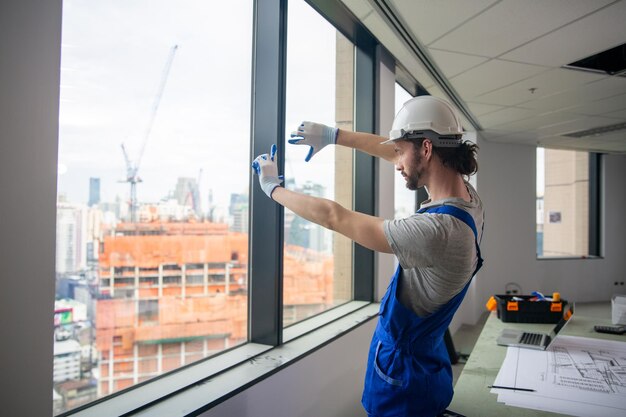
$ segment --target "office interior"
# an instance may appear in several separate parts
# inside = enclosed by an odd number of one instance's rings
[[[379,134],[389,132],[394,115],[394,90],[396,80],[450,101],[462,116],[464,126],[480,147],[476,186],[486,209],[485,233],[481,246],[485,264],[471,286],[450,328],[453,335],[463,324],[474,325],[484,317],[486,300],[492,295],[505,292],[507,283],[516,282],[524,292],[558,290],[565,298],[579,302],[608,301],[613,294],[626,292],[626,218],[623,211],[626,206],[626,134],[624,129],[598,136],[568,137],[561,134],[626,122],[626,75],[602,75],[571,72],[562,66],[622,44],[626,38],[626,1],[580,1],[520,2],[512,0],[453,1],[447,2],[385,0],[332,0],[308,2],[329,20],[348,15],[376,40],[376,102],[371,104]],[[4,338],[0,346],[2,415],[46,416],[51,414],[53,330],[51,319],[55,288],[54,277],[60,60],[61,56],[62,0],[7,0],[0,7],[0,109],[0,180],[2,192],[0,227],[3,289],[0,293],[0,314]],[[376,324],[375,317],[347,331],[285,367],[240,389],[206,410],[180,410],[181,415],[224,416],[365,416],[360,400],[369,341]],[[590,258],[538,259],[536,252],[536,147],[577,150],[600,153],[599,256]],[[376,211],[380,216],[393,215],[393,165],[380,163],[375,167]],[[375,255],[372,270],[375,282],[372,302],[381,299],[394,266],[394,257]],[[292,1],[257,0],[257,6],[279,9]],[[553,128],[566,121],[574,127],[566,131]]]

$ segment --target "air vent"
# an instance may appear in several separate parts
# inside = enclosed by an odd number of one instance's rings
[[[590,129],[564,134],[562,136],[577,138],[596,136],[623,130],[626,130],[626,122],[619,123]]]
[[[623,44],[616,47],[564,66],[564,68],[587,71],[590,72],[607,74],[609,75],[626,77],[626,44]]]

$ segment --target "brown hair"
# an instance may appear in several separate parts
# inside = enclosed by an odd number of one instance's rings
[[[439,158],[444,166],[447,166],[455,170],[462,175],[469,176],[473,175],[478,171],[477,152],[479,148],[475,143],[465,140],[457,147],[442,147],[434,146],[432,147],[433,151]],[[415,140],[412,140],[414,146],[417,151],[420,148],[424,140],[423,138]]]

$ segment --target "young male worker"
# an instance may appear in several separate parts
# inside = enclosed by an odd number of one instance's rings
[[[476,190],[464,179],[477,171],[476,144],[462,140],[462,127],[455,112],[446,101],[430,96],[419,96],[407,101],[394,120],[389,140],[370,134],[345,131],[310,122],[302,123],[289,142],[293,144],[311,146],[306,162],[328,144],[347,146],[393,162],[411,190],[425,186],[430,197],[416,214],[404,219],[388,220],[349,210],[332,201],[295,192],[281,187],[275,160],[275,145],[269,154],[260,155],[253,163],[263,190],[270,198],[308,220],[339,233],[372,250],[397,255],[399,265],[381,302],[380,317],[370,348],[362,404],[370,416],[435,416],[445,410],[453,395],[451,367],[443,336],[473,277],[482,264],[479,247],[483,225],[483,207]]]

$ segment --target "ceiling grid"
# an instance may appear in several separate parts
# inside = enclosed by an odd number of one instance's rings
[[[343,0],[347,7],[369,15],[364,23],[407,71],[431,93],[450,99],[474,126],[484,140],[568,149],[583,149],[626,154],[626,130],[579,138],[562,136],[572,132],[626,122],[626,78],[567,69],[563,66],[622,44],[626,41],[626,0],[526,0],[474,0],[470,2],[462,0],[435,1],[429,0]],[[416,62],[421,68],[416,70]]]

